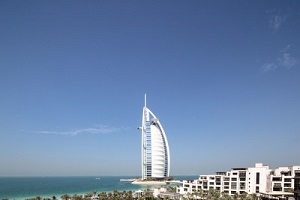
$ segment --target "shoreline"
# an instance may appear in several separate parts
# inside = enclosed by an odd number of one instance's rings
[[[100,193],[104,192],[106,193],[110,193],[117,189],[119,192],[126,191],[133,191],[151,189],[158,187],[159,185],[163,186],[165,185],[143,184],[140,185],[136,184],[131,184],[131,182],[120,182],[120,178],[129,179],[133,176],[75,176],[57,176],[53,177],[0,177],[0,199],[22,200],[39,197],[52,199],[54,195],[57,199],[61,199],[61,196],[67,194],[71,196],[76,195],[83,195],[94,192]],[[197,176],[181,176],[175,178],[182,180],[190,180],[195,178]],[[95,178],[100,177],[100,180]]]

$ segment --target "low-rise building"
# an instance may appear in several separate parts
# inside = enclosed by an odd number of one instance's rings
[[[274,170],[268,168],[270,167],[261,163],[256,163],[254,167],[244,168],[233,168],[229,171],[225,172],[217,172],[213,175],[200,175],[198,179],[194,180],[189,180],[183,181],[182,186],[177,187],[177,192],[184,195],[186,194],[199,193],[199,191],[206,193],[210,190],[214,190],[224,194],[233,195],[254,194],[263,196],[268,197],[290,197],[294,195],[294,182],[299,179],[294,179],[298,174],[298,170],[300,175],[300,166],[284,167],[280,167]]]

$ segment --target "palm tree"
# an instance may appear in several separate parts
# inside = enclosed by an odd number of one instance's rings
[[[194,193],[197,199],[200,198],[200,199],[204,199],[204,193],[202,189],[201,188],[197,190],[194,192]]]
[[[238,193],[235,193],[233,197],[233,200],[238,200],[239,196]]]
[[[114,190],[112,195],[114,200],[115,199],[117,199],[115,200],[120,199],[120,192],[119,194],[118,190]]]
[[[73,200],[81,200],[82,198],[83,197],[76,194],[75,194],[70,198]]]
[[[60,197],[64,200],[67,200],[71,197],[67,194],[64,195]]]
[[[221,199],[226,200],[231,200],[232,199],[230,195],[228,193],[222,192],[221,197]]]
[[[193,197],[192,193],[188,192],[186,195],[186,198],[189,200],[193,199]]]
[[[246,200],[248,195],[246,192],[242,193],[240,196],[240,200]]]
[[[218,200],[220,197],[220,192],[214,189],[209,189],[207,197],[207,199],[216,200]]]
[[[98,194],[99,199],[107,199],[107,194],[105,192],[101,192],[103,193]]]
[[[258,198],[256,194],[254,193],[249,195],[250,199],[251,200],[258,200]]]
[[[132,190],[128,191],[128,200],[132,200],[133,199],[133,195],[132,197],[133,192],[131,191]]]

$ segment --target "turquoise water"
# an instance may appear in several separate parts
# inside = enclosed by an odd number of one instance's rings
[[[90,177],[0,177],[0,199],[23,199],[40,196],[44,198],[49,197],[55,196],[58,198],[65,194],[84,194],[95,191],[98,192],[111,192],[115,190],[122,191],[126,190],[127,191],[131,190],[134,191],[141,189],[146,189],[148,188],[137,185],[134,185],[128,182],[120,182],[120,178],[133,178],[135,177],[121,176],[99,176],[100,180],[95,177],[88,176]],[[178,180],[192,180],[198,178],[197,176],[179,176],[174,178]]]

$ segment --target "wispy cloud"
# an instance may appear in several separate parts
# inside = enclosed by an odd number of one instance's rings
[[[277,31],[281,28],[282,24],[286,21],[287,17],[285,16],[278,15],[275,15],[271,16],[271,17],[269,21],[269,25],[273,30]]]
[[[289,53],[283,53],[283,54],[279,59],[278,57],[278,62],[281,66],[286,68],[289,69],[297,64],[297,60],[295,58],[291,57]]]
[[[290,55],[289,50],[291,46],[292,45],[287,45],[286,47],[280,50],[280,54],[277,59],[273,62],[265,63],[261,66],[261,71],[263,72],[267,72],[272,71],[278,68],[279,67],[283,67],[287,69],[289,69],[298,64],[298,60]]]
[[[81,134],[106,134],[118,132],[122,129],[121,128],[111,127],[103,125],[100,125],[90,128],[77,129],[68,131],[44,131],[46,130],[40,131],[36,131],[36,133],[47,134],[62,135],[71,136],[75,136]]]
[[[281,53],[285,53],[290,49],[291,45],[290,44],[288,45],[284,48],[280,50]]]
[[[261,71],[263,72],[267,72],[275,70],[278,66],[274,63],[266,63],[261,66]]]

